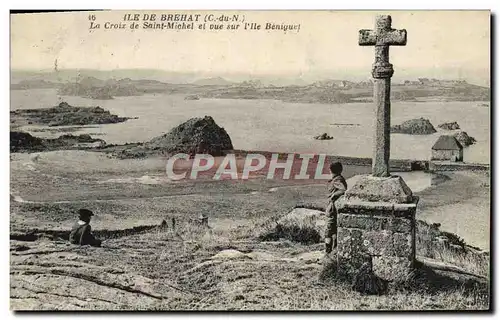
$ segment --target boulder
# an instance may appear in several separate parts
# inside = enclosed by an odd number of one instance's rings
[[[155,138],[145,144],[146,149],[159,151],[166,154],[185,153],[190,155],[201,154],[209,154],[213,156],[222,156],[226,150],[232,150],[233,146],[230,138],[225,129],[217,125],[212,117],[206,116],[203,118],[192,118],[176,127],[166,134]]]
[[[294,208],[292,211],[278,220],[278,223],[284,226],[297,226],[301,228],[309,228],[317,230],[319,234],[326,226],[326,217],[325,212],[316,209],[300,208]]]
[[[476,141],[476,139],[470,136],[464,131],[460,131],[453,135],[459,141],[462,146],[466,147],[471,145],[475,143]]]
[[[247,255],[237,250],[232,249],[228,249],[219,252],[210,259],[215,260],[235,260],[248,259],[252,259]]]
[[[319,140],[331,140],[334,138],[330,136],[326,133],[324,133],[320,135],[314,137],[314,139]]]
[[[269,241],[288,240],[305,244],[309,244],[320,243],[322,240],[322,236],[326,227],[326,216],[324,211],[304,208],[295,208],[289,213],[277,221],[275,226],[261,234],[259,238],[262,241]]]
[[[184,100],[200,100],[199,96],[195,95],[189,95],[185,97]]]
[[[66,102],[64,101],[60,103],[59,104],[57,107],[62,108],[69,108],[73,107],[71,106]]]
[[[31,151],[42,151],[45,147],[43,141],[43,139],[35,137],[28,133],[24,132],[10,131],[10,152]]]
[[[94,108],[93,111],[95,113],[107,113],[105,112],[107,111],[102,108],[98,106]],[[109,113],[109,111],[106,112]]]
[[[440,128],[446,130],[456,130],[460,129],[460,127],[456,121],[455,122],[451,122],[443,123],[437,126]]]
[[[397,133],[417,135],[423,135],[432,134],[437,132],[431,122],[428,119],[420,118],[418,119],[414,119],[408,120],[399,125],[395,125],[391,127],[391,133]]]

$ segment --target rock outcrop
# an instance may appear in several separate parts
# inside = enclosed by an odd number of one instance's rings
[[[475,143],[476,141],[476,139],[475,138],[470,136],[464,131],[460,131],[453,135],[459,141],[462,146],[466,147],[471,145]]]
[[[9,112],[14,123],[25,121],[30,124],[46,125],[51,126],[91,125],[92,124],[107,124],[124,122],[130,118],[120,117],[100,107],[74,107],[65,102],[62,102],[57,106],[49,108],[25,109],[20,109]]]
[[[395,125],[391,127],[391,133],[398,133],[416,135],[425,135],[432,134],[437,132],[431,122],[428,119],[420,118],[418,119],[414,119],[408,120],[399,125]]]
[[[130,143],[122,145],[109,145],[99,150],[121,159],[144,158],[150,156],[166,156],[173,155],[177,153],[184,153],[193,156],[196,154],[209,154],[213,156],[221,156],[225,154],[225,151],[233,150],[233,146],[230,138],[225,129],[217,125],[211,116],[206,116],[203,118],[192,118],[174,128],[169,132],[161,136],[156,137],[149,141],[141,143]]]
[[[28,133],[24,132],[10,131],[10,152],[36,151],[44,151],[45,147],[43,139],[35,137]]]
[[[48,139],[35,137],[28,133],[17,131],[10,131],[10,152],[34,152],[58,150],[71,149],[86,149],[100,147],[104,146],[106,144],[104,140],[92,138],[90,135],[86,134],[77,135],[67,134],[62,135],[54,139]]]
[[[225,150],[232,150],[233,146],[230,138],[225,129],[217,125],[212,117],[206,116],[203,118],[192,118],[176,127],[166,134],[155,138],[148,142],[144,145],[146,149],[157,151],[166,154],[185,153],[190,155],[201,154],[209,154],[215,156],[221,156]]]
[[[314,139],[319,140],[331,140],[334,138],[330,136],[326,133],[324,133],[320,135],[314,137]]]
[[[446,130],[456,130],[460,129],[460,127],[456,121],[455,122],[451,122],[443,123],[437,126],[440,128]]]

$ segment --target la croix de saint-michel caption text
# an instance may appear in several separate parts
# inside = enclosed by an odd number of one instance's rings
[[[101,22],[99,19],[99,13],[89,14],[89,30],[98,30],[102,29],[107,30],[141,29],[150,30],[212,30],[216,31],[223,30],[232,30],[265,31],[300,32],[300,24],[286,22],[271,22],[259,23],[247,21],[245,15],[239,14],[185,14],[173,13],[163,14],[149,13],[147,14],[127,13],[123,15],[121,21],[107,21]]]

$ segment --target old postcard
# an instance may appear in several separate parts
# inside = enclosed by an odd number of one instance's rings
[[[39,310],[223,310],[490,310],[490,11],[122,11],[11,13],[10,198],[10,304],[13,311]]]

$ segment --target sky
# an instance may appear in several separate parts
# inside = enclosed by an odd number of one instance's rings
[[[11,69],[43,70],[53,68],[55,58],[59,69],[156,69],[178,72],[193,72],[216,75],[245,74],[249,76],[278,75],[308,79],[319,78],[368,79],[374,58],[374,47],[359,47],[358,42],[358,29],[373,29],[376,14],[391,14],[394,28],[408,30],[408,41],[406,46],[390,48],[390,59],[394,66],[396,78],[415,78],[419,77],[459,79],[482,85],[490,85],[490,11],[403,11],[387,12],[365,11],[242,11],[236,12],[214,11],[189,12],[177,11],[109,11],[95,13],[95,23],[101,23],[101,29],[90,30],[89,12],[11,15]],[[108,30],[102,28],[105,22],[120,23],[126,13],[155,14],[181,13],[226,15],[239,14],[245,16],[245,22],[285,24],[301,24],[298,32],[233,30],[132,30],[128,29]]]

